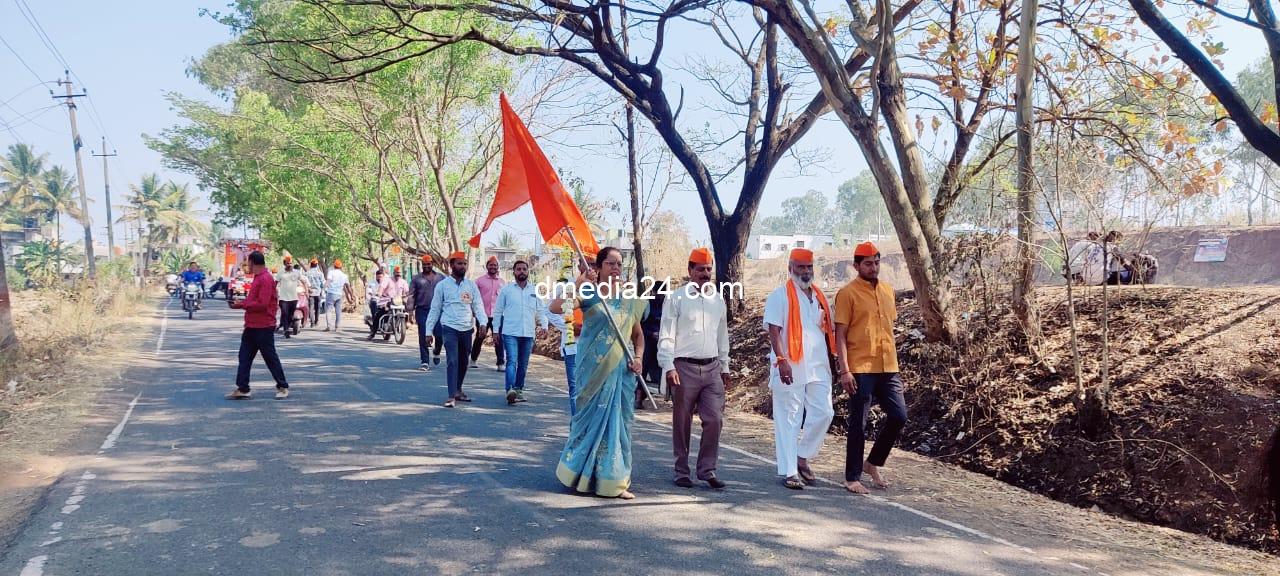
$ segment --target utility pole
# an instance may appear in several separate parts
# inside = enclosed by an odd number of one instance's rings
[[[104,181],[104,187],[106,208],[108,243],[108,259],[114,257],[114,251],[115,247],[114,238],[114,221],[112,218],[112,207],[110,193],[108,171],[108,163],[107,158],[119,155],[114,149],[111,154],[106,153],[105,143],[105,136],[102,136],[102,143],[101,154],[93,154],[94,157],[103,157]]]
[[[68,71],[64,69],[65,80],[59,80],[58,84],[66,87],[66,95],[53,95],[53,99],[64,99],[68,109],[72,133],[77,172],[77,179],[80,195],[82,212],[85,218],[84,224],[86,269],[90,280],[96,276],[95,258],[92,235],[92,229],[88,209],[88,200],[85,185],[84,173],[81,154],[82,142],[78,132],[75,110],[76,110],[75,98],[88,96],[84,91],[78,94],[73,93],[73,88]]]

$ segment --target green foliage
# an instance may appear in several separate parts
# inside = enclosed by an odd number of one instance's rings
[[[82,258],[78,252],[50,241],[27,242],[22,248],[22,252],[14,257],[15,268],[39,287],[52,287],[61,284],[61,273],[64,265],[74,262],[79,262]]]

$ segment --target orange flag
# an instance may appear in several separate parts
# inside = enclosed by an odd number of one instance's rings
[[[480,237],[497,218],[516,210],[530,202],[543,240],[550,245],[571,246],[571,241],[564,231],[567,226],[585,253],[593,255],[599,248],[583,216],[533,137],[502,94],[500,98],[504,137],[503,163],[493,204],[480,233],[470,239],[469,244],[477,249],[480,244]]]

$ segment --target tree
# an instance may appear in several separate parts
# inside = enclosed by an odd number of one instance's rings
[[[77,222],[83,223],[84,216],[76,195],[75,178],[60,166],[54,166],[42,173],[42,184],[34,199],[38,208],[54,221],[55,242],[61,246],[61,215],[65,213]]]
[[[146,223],[144,256],[144,262],[151,262],[155,253],[156,231],[156,224],[166,196],[166,187],[160,180],[158,174],[152,173],[143,176],[137,184],[130,184],[131,193],[126,199],[126,208],[117,222],[132,222],[138,225],[139,233],[143,234],[142,224]]]
[[[790,110],[795,82],[788,82],[791,68],[779,59],[778,26],[763,10],[734,11],[731,3],[681,0],[662,7],[647,1],[624,5],[606,0],[474,3],[441,0],[408,5],[390,1],[341,0],[307,0],[293,4],[287,16],[253,1],[237,4],[237,13],[223,18],[258,49],[274,74],[291,81],[323,83],[346,82],[456,44],[477,42],[509,54],[562,59],[588,72],[648,120],[689,175],[703,208],[717,257],[717,277],[722,281],[739,281],[747,238],[769,176],[782,158],[828,109],[825,97],[816,94],[801,108]],[[731,96],[724,105],[739,125],[720,139],[693,137],[705,133],[705,123],[692,130],[682,129],[683,96],[667,86],[668,65],[661,60],[672,25],[698,23],[716,37],[740,71],[738,86],[720,86]],[[730,212],[721,202],[721,184],[731,172],[742,176],[736,204]],[[435,28],[418,24],[422,14],[457,14],[452,26]],[[631,38],[646,38],[647,54],[622,46],[624,28]],[[716,152],[734,143],[736,149],[718,171]],[[857,67],[866,56],[854,56],[848,65]],[[377,26],[354,26],[354,22],[376,22]],[[282,19],[299,25],[285,27],[277,25]]]
[[[15,256],[15,265],[19,271],[38,286],[45,287],[51,287],[57,285],[61,280],[61,275],[63,271],[63,263],[79,256],[78,252],[49,241],[38,241],[25,244],[22,253]]]
[[[0,161],[0,212],[6,212],[14,208],[25,206],[36,192],[38,185],[38,178],[41,173],[45,155],[36,155],[29,145],[20,143],[11,145],[5,156]],[[13,326],[10,295],[4,258],[4,244],[0,239],[0,352],[11,349],[19,343]]]
[[[1035,76],[1036,18],[1038,11],[1038,0],[1022,0],[1022,11],[1019,34],[1018,61],[1016,80],[1017,163],[1017,231],[1016,272],[1012,293],[1012,307],[1021,327],[1026,348],[1035,356],[1042,337],[1035,299],[1035,264],[1037,260],[1036,233],[1038,226],[1034,205],[1035,180],[1033,152],[1034,128],[1034,109],[1032,98]]]
[[[196,217],[200,212],[194,209],[194,200],[186,183],[180,185],[172,181],[163,185],[154,215],[152,237],[154,242],[167,247],[177,246],[183,237],[202,237],[208,232],[208,225]]]
[[[863,237],[883,234],[883,223],[888,217],[883,199],[878,189],[873,175],[868,171],[864,170],[840,185],[837,192],[835,210],[839,221],[835,227],[838,232]]]
[[[1275,104],[1280,98],[1280,23],[1277,19],[1271,0],[1248,0],[1244,15],[1234,10],[1235,6],[1225,6],[1210,0],[1195,0],[1191,3],[1198,8],[1187,7],[1188,29],[1192,35],[1205,37],[1200,46],[1168,19],[1153,0],[1128,0],[1138,16],[1174,54],[1203,84],[1223,108],[1248,143],[1276,164],[1280,164],[1280,119]],[[1216,58],[1227,50],[1222,42],[1215,42],[1207,36],[1215,17],[1226,18],[1257,30],[1262,34],[1268,47],[1268,58],[1272,74],[1269,89],[1273,101],[1269,107],[1259,101],[1249,102],[1239,88],[1221,73],[1222,63]]]
[[[520,242],[517,235],[510,231],[503,231],[496,243],[491,243],[489,247],[504,249],[517,250],[520,246]]]

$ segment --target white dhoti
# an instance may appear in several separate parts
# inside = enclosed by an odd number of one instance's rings
[[[798,475],[797,458],[810,459],[816,457],[823,445],[825,437],[834,416],[834,409],[832,401],[832,384],[829,378],[809,382],[805,384],[794,383],[790,385],[782,384],[775,368],[771,370],[770,387],[772,394],[773,418],[775,426],[775,446],[778,474],[785,477]]]

